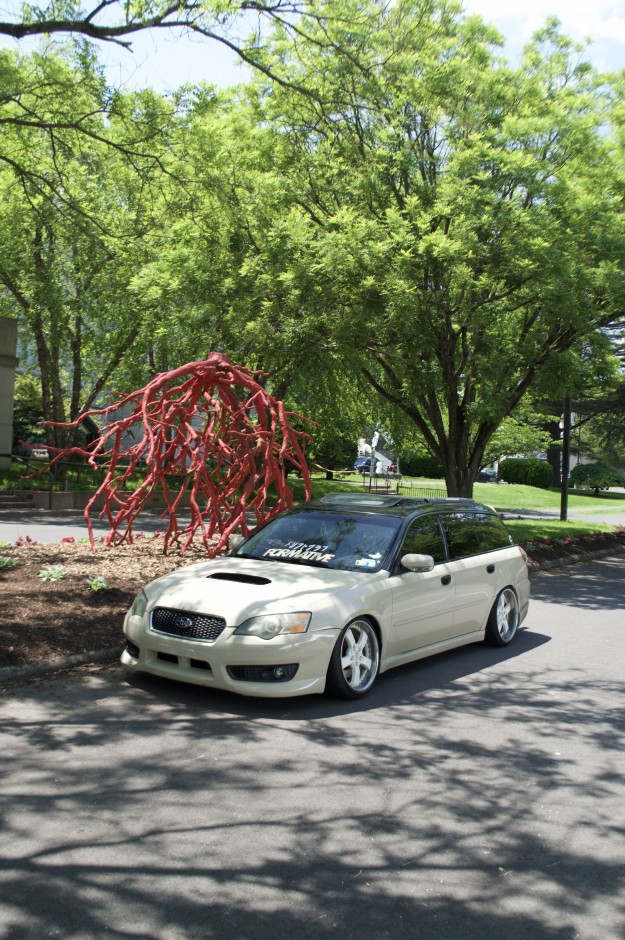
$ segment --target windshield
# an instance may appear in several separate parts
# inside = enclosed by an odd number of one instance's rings
[[[295,510],[278,517],[248,539],[234,554],[243,557],[319,566],[334,569],[373,572],[381,567],[401,523],[400,519],[392,517],[316,511],[299,511]]]

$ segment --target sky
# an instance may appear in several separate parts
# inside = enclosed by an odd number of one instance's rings
[[[511,59],[518,55],[535,30],[543,25],[548,15],[554,14],[561,20],[564,32],[578,40],[593,39],[588,55],[593,63],[602,71],[625,68],[625,0],[511,0],[464,0],[465,12],[478,14],[498,28],[506,40],[505,53]],[[203,80],[220,85],[229,85],[245,80],[246,72],[234,54],[219,44],[195,38],[153,36],[145,33],[133,41],[134,52],[130,54],[119,50],[107,50],[107,57],[111,63],[108,70],[109,79],[115,84],[128,83],[136,87],[150,85],[160,91],[171,90],[187,82],[193,83]]]
[[[593,39],[588,54],[592,62],[602,71],[625,68],[625,0],[508,0],[463,0],[466,13],[477,13],[500,30],[506,39],[505,54],[513,61],[534,31],[542,25],[549,14],[555,14],[561,21],[564,32],[578,40]],[[107,77],[112,85],[140,88],[150,86],[161,92],[174,90],[183,84],[204,81],[224,86],[244,81],[248,74],[235,55],[222,45],[205,39],[161,33],[157,35],[148,32],[138,34],[132,39],[133,53],[111,45],[101,45],[102,58],[106,65]],[[0,5],[3,12],[12,5],[12,0],[4,0]],[[19,47],[27,49],[27,45],[22,42]]]

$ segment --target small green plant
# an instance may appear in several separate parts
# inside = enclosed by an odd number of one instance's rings
[[[20,560],[16,558],[12,557],[4,556],[0,556],[0,570],[6,570],[14,568],[20,564]]]
[[[110,586],[108,581],[105,576],[96,576],[92,578],[89,578],[87,582],[91,591],[96,592],[107,590]]]
[[[5,540],[0,540],[0,548],[6,548],[10,547],[10,542],[9,542]]]
[[[38,576],[42,581],[46,582],[57,581],[63,579],[67,576],[67,570],[63,565],[57,564],[52,564],[39,571]]]

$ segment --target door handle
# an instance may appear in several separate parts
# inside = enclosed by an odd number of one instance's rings
[[[495,570],[495,564],[489,564],[486,569],[488,573],[493,573]]]
[[[452,575],[448,574],[441,577],[441,584],[445,586],[450,584],[452,579]]]

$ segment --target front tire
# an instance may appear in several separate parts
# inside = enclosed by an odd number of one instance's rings
[[[332,696],[344,699],[354,699],[362,697],[371,689],[378,675],[380,662],[380,649],[377,634],[371,623],[367,619],[358,618],[345,627],[338,638],[331,657],[326,680],[326,691]]]
[[[498,594],[488,619],[485,634],[485,639],[488,644],[496,646],[506,646],[512,641],[517,632],[519,624],[519,607],[516,595],[512,588],[506,587]]]

